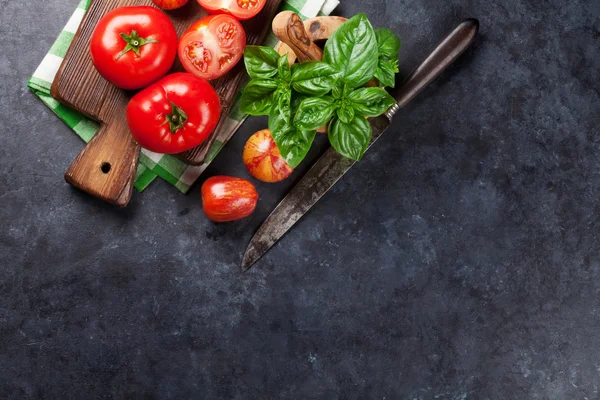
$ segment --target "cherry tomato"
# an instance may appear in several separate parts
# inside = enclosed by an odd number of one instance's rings
[[[257,132],[249,138],[244,148],[243,155],[243,161],[250,174],[257,179],[264,182],[279,182],[289,177],[293,170],[282,157],[275,143],[269,130],[265,129]]]
[[[243,55],[246,42],[246,35],[241,23],[229,15],[222,14],[205,17],[195,23],[181,38],[179,44],[179,57],[185,69],[199,77],[209,80],[218,78],[226,73],[238,63]]]
[[[126,111],[127,121],[131,132],[136,141],[143,147],[154,152],[166,154],[180,153],[191,149],[204,142],[216,126],[220,117],[220,100],[214,89],[208,82],[188,73],[176,73],[167,76],[145,89],[136,94],[129,103]]]
[[[162,11],[150,6],[136,6],[134,7],[123,7],[112,10],[101,19],[93,32],[90,47],[93,64],[101,75],[107,80],[118,87],[130,90],[143,88],[159,79],[167,73],[172,66],[176,56],[177,34],[173,25],[169,19]]]
[[[239,178],[224,176],[215,176],[206,180],[201,189],[203,205],[203,210],[209,219],[215,222],[227,222],[245,218],[254,212],[258,201],[258,194],[254,186],[249,181]]]
[[[226,13],[232,15],[238,19],[243,20],[249,19],[257,15],[263,8],[266,3],[266,0],[198,0],[199,4],[208,11],[214,13]]]
[[[154,4],[161,8],[165,10],[171,10],[179,8],[183,6],[188,3],[189,0],[152,0]]]

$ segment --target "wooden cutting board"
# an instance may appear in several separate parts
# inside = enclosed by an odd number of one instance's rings
[[[89,48],[90,39],[97,22],[108,12],[117,7],[137,5],[153,5],[150,0],[93,0],[58,72],[52,86],[52,96],[58,100],[101,122],[102,127],[68,168],[65,178],[69,183],[107,202],[123,207],[128,204],[131,197],[140,148],[129,133],[125,115],[125,109],[129,100],[134,93],[124,91],[113,86],[98,74],[92,63]],[[211,82],[222,100],[222,122],[229,111],[245,75],[242,61],[236,67],[219,79]],[[260,44],[270,29],[272,20],[281,0],[267,0],[265,7],[256,17],[242,23],[246,31],[248,44]],[[195,0],[191,1],[181,9],[167,12],[180,36],[193,23],[208,14]],[[198,165],[202,163],[214,141],[221,124],[219,124],[209,139],[199,147],[177,156],[190,164]],[[183,71],[181,64],[177,60],[173,71]]]

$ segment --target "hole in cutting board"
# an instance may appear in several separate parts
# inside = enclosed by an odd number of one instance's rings
[[[111,169],[111,164],[107,162],[103,162],[105,163],[102,163],[101,168],[100,166],[101,171],[105,174],[109,173]]]

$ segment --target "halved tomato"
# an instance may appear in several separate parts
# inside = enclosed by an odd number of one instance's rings
[[[220,77],[229,71],[239,62],[243,55],[246,43],[246,35],[241,23],[231,16],[223,14],[204,17],[191,26],[182,36],[179,43],[179,57],[186,71],[206,80],[212,80]]]
[[[182,7],[188,3],[188,0],[152,0],[154,4],[158,6],[160,8],[166,10],[173,10]]]
[[[263,8],[267,0],[198,0],[199,4],[208,11],[214,13],[225,13],[230,14],[239,19],[242,20],[250,19],[259,13]]]

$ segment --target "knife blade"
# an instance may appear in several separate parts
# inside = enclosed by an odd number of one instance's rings
[[[252,238],[244,255],[241,267],[244,273],[256,262],[320,200],[356,162],[344,157],[330,147],[299,182],[278,205]],[[463,22],[443,40],[419,67],[408,76],[394,96],[397,101],[384,115],[369,119],[374,134],[369,145],[370,148],[389,126],[394,115],[407,104],[470,47],[476,37],[479,27],[479,22],[475,19],[468,19]]]

